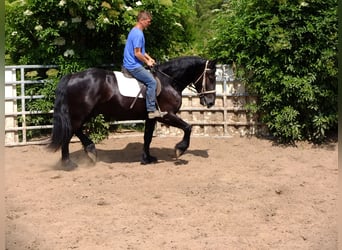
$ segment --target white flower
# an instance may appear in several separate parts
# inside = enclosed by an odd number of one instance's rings
[[[76,17],[71,19],[71,22],[74,23],[80,23],[82,20],[83,19],[79,16]]]
[[[304,1],[300,3],[301,8],[302,7],[305,7],[309,5],[307,2]]]
[[[40,31],[44,28],[40,25],[36,25],[34,29],[37,31]]]
[[[67,21],[65,21],[61,20],[63,21],[58,21],[57,24],[59,27],[66,27],[68,25]]]
[[[90,5],[86,8],[90,11],[93,10],[94,7]]]
[[[142,2],[141,1],[137,1],[136,4],[137,6],[141,6],[142,4]]]
[[[64,38],[63,37],[59,37],[55,39],[54,42],[55,45],[61,46],[65,45],[66,42]]]
[[[14,31],[10,34],[13,36],[17,35],[19,33],[16,31]]]
[[[25,10],[24,15],[29,16],[33,14],[33,12],[29,10]]]
[[[126,11],[130,11],[134,9],[133,8],[129,6],[124,6],[126,10]]]
[[[103,19],[103,23],[110,23],[109,19],[106,17],[104,18]]]
[[[180,22],[175,22],[175,25],[180,27],[183,28],[182,24],[178,23]]]
[[[90,29],[95,29],[95,22],[91,20],[88,20],[86,23],[87,28]]]
[[[66,57],[70,57],[69,56],[71,57],[74,56],[75,53],[74,52],[72,49],[69,49],[65,51],[63,55]]]
[[[61,0],[58,5],[58,6],[62,6],[61,7],[65,5],[66,3],[66,1],[65,0]]]

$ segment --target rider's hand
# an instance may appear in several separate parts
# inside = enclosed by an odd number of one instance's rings
[[[155,60],[151,58],[151,60],[150,58],[147,62],[147,64],[149,67],[153,67],[155,64]]]

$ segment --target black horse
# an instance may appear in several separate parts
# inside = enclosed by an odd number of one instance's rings
[[[80,139],[85,151],[95,164],[97,155],[95,145],[83,132],[83,124],[99,114],[103,114],[106,119],[112,119],[117,121],[130,120],[145,120],[144,142],[141,163],[146,164],[153,163],[157,161],[156,157],[150,155],[150,146],[156,121],[182,129],[184,133],[183,139],[175,146],[177,158],[184,153],[189,146],[190,142],[191,126],[176,115],[182,105],[182,91],[188,86],[196,90],[199,96],[201,104],[209,108],[214,105],[216,97],[215,87],[216,83],[216,60],[208,60],[195,56],[187,56],[173,59],[162,64],[155,66],[152,71],[156,77],[160,80],[161,86],[160,92],[157,98],[157,102],[161,111],[168,111],[164,117],[155,119],[148,119],[146,109],[145,98],[130,97],[123,95],[119,90],[118,77],[111,71],[95,68],[91,68],[87,70],[63,76],[58,85],[56,91],[56,99],[54,104],[53,125],[51,140],[48,146],[49,149],[56,151],[61,148],[62,160],[63,167],[70,168],[74,168],[78,166],[70,160],[69,151],[69,144],[71,139],[74,134]]]

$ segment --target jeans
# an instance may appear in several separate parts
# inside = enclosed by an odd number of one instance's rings
[[[157,83],[152,74],[146,69],[142,66],[141,67],[130,70],[128,70],[135,78],[143,83],[144,83],[147,88],[146,91],[146,108],[148,112],[155,111],[156,109],[156,89]]]

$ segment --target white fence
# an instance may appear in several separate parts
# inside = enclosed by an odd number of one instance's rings
[[[228,65],[217,65],[217,97],[215,106],[209,109],[202,107],[199,103],[199,98],[189,90],[184,90],[183,95],[183,104],[179,113],[180,117],[189,123],[193,126],[193,135],[204,136],[231,136],[238,135],[243,136],[247,134],[254,134],[262,127],[257,122],[257,117],[249,117],[246,111],[245,104],[257,101],[256,97],[250,96],[246,92],[244,86],[240,81],[236,80],[232,68]],[[43,115],[44,113],[40,111],[27,111],[26,104],[35,99],[43,98],[43,95],[27,94],[27,89],[29,85],[34,85],[38,86],[44,84],[45,80],[29,80],[26,73],[34,71],[46,71],[51,68],[57,68],[51,65],[44,66],[38,65],[26,65],[24,66],[5,66],[5,146],[23,145],[30,144],[40,144],[45,142],[40,138],[28,139],[28,133],[32,133],[35,130],[51,130],[53,124],[31,125],[27,121],[29,117]],[[178,135],[183,134],[181,130],[158,123],[156,130],[157,135]],[[126,123],[143,123],[144,121],[115,122],[119,124]],[[52,114],[52,110],[47,113]]]
[[[5,66],[5,145],[7,146],[11,145],[30,144],[30,143],[34,144],[39,143],[39,140],[29,141],[27,139],[27,132],[30,131],[39,129],[51,129],[53,125],[49,124],[37,126],[31,126],[27,125],[26,116],[29,115],[38,115],[44,113],[38,111],[34,112],[26,110],[26,101],[36,99],[43,98],[43,95],[29,95],[25,94],[25,87],[32,84],[43,84],[45,80],[27,80],[26,73],[33,70],[44,69],[48,69],[54,67],[48,65],[44,66],[38,65],[26,65],[24,66]]]

